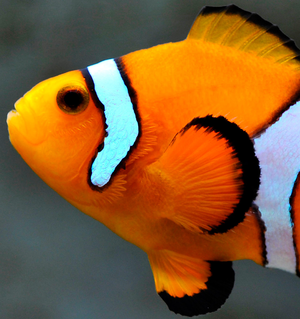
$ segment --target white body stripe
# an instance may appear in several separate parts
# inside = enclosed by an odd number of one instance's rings
[[[295,273],[296,267],[296,259],[294,247],[293,236],[292,223],[290,215],[290,205],[289,201],[296,178],[300,168],[300,103],[298,102],[282,115],[278,121],[274,124],[260,137],[254,140],[255,144],[256,154],[260,162],[261,172],[261,184],[259,190],[258,196],[255,202],[259,208],[266,227],[266,233],[265,233],[268,267],[273,267],[283,269]]]
[[[98,63],[87,68],[94,82],[95,90],[100,101],[104,105],[108,136],[104,139],[104,148],[98,154],[92,165],[92,169],[91,182],[95,185],[101,187],[105,185],[110,179],[112,174],[117,166],[126,156],[131,147],[135,142],[138,136],[139,129],[136,117],[126,85],[124,83],[116,64],[114,60],[110,59]]]

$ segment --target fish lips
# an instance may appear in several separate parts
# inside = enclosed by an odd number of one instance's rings
[[[30,106],[30,103],[27,102],[24,97],[15,102],[15,109],[9,112],[7,116],[7,122],[10,140],[14,147],[22,140],[31,145],[38,145],[44,142],[46,138],[44,132],[41,128],[41,124],[36,115],[34,111]]]

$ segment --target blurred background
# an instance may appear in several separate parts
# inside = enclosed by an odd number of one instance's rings
[[[117,57],[131,51],[185,38],[193,21],[203,5],[226,5],[228,1],[198,0],[84,0],[0,0],[0,90],[1,94],[0,115],[1,144],[0,173],[0,319],[111,319],[115,318],[134,319],[168,319],[181,317],[170,312],[160,298],[156,294],[151,270],[145,253],[121,239],[98,222],[78,211],[57,195],[33,173],[9,143],[5,120],[7,112],[13,108],[13,103],[39,81],[73,69],[79,69],[107,58]],[[252,318],[293,319],[300,317],[300,279],[293,275],[277,270],[267,270],[249,261],[234,262],[236,282],[233,292],[224,307],[214,314],[206,315],[209,319],[239,318],[248,319]],[[300,0],[262,1],[236,0],[235,4],[247,10],[256,12],[269,21],[280,26],[283,31],[300,45]]]

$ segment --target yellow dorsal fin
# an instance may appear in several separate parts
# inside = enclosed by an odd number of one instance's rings
[[[272,24],[262,18],[257,14],[245,11],[234,5],[218,7],[206,6],[201,10],[192,27],[188,35],[187,39],[200,40],[215,43],[236,49],[242,51],[251,53],[261,57],[270,59],[274,62],[283,64],[284,63],[296,69],[300,69],[300,50],[296,47],[295,42],[281,32],[278,26]]]

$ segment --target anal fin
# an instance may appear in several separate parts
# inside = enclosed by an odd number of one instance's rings
[[[165,250],[148,254],[154,277],[156,289],[161,298],[163,299],[171,311],[190,317],[215,311],[223,305],[230,294],[234,284],[234,272],[232,268],[232,262],[205,261],[173,252]]]

